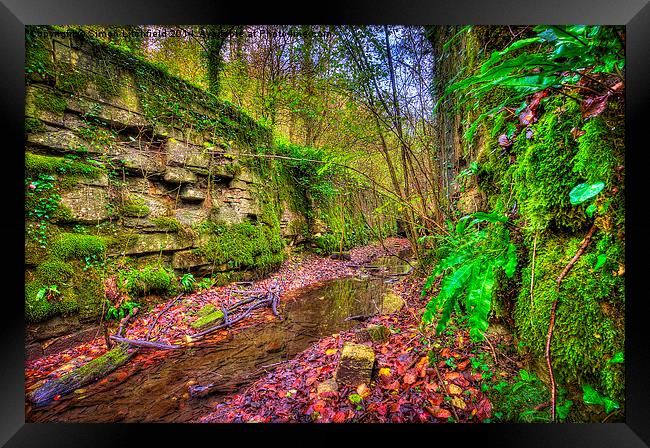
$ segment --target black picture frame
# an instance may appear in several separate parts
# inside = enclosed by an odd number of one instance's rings
[[[382,438],[390,433],[401,438],[399,443],[420,444],[484,445],[539,447],[590,446],[650,447],[650,389],[646,384],[650,376],[650,347],[646,331],[645,296],[642,287],[644,245],[643,202],[634,207],[634,198],[642,199],[645,192],[642,157],[645,147],[649,97],[647,77],[650,72],[650,5],[647,0],[547,0],[524,2],[520,0],[414,1],[404,4],[394,0],[336,1],[288,6],[273,2],[258,5],[251,2],[210,2],[206,0],[160,1],[111,0],[107,2],[71,0],[2,0],[0,7],[0,41],[2,49],[1,120],[6,129],[2,136],[3,217],[0,221],[0,232],[5,263],[0,327],[2,352],[0,364],[0,444],[9,447],[133,446],[144,443],[154,447],[183,444],[202,445],[209,443],[245,443],[254,438],[268,446],[272,437],[285,444],[309,444],[332,438],[331,444],[359,440],[367,444],[370,437],[383,444],[394,443]],[[626,25],[626,241],[626,423],[587,424],[385,425],[198,425],[146,424],[25,424],[24,405],[24,325],[22,269],[19,257],[24,256],[23,194],[24,108],[24,26],[40,24],[173,24],[213,23],[268,24],[355,24],[359,23],[424,24],[617,24]],[[235,442],[227,442],[226,435],[239,437]]]

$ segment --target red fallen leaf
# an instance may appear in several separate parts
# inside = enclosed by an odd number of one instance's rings
[[[387,412],[387,409],[386,404],[381,404],[377,406],[377,413],[382,416],[385,416]]]
[[[332,419],[332,422],[337,423],[341,423],[345,422],[346,417],[346,413],[342,411],[339,411],[335,413]]]
[[[56,401],[60,400],[61,396],[62,395],[55,395],[53,398],[54,401]]]
[[[476,409],[477,411],[476,415],[479,420],[483,420],[491,417],[491,412],[492,408],[491,404],[487,398],[488,397],[484,397],[479,403]]]
[[[433,406],[439,406],[444,400],[443,396],[441,395],[437,395],[432,397],[428,400]]]
[[[451,351],[450,350],[448,347],[445,347],[440,353],[441,357],[445,358],[449,358],[450,356]]]
[[[434,417],[440,419],[448,419],[452,415],[448,410],[434,406],[426,406],[425,409]]]
[[[469,364],[470,362],[469,358],[468,360],[460,362],[457,365],[457,369],[460,371],[465,370]]]
[[[532,129],[528,128],[525,133],[526,139],[531,139],[533,137],[534,133]]]
[[[409,372],[405,374],[403,378],[404,383],[409,384],[409,385],[415,383],[416,379],[417,381],[417,376],[414,374]]]
[[[444,377],[446,380],[453,381],[463,376],[458,372],[448,372],[444,374]]]
[[[591,118],[596,116],[600,114],[605,110],[610,93],[606,93],[606,94],[598,96],[591,97],[584,100],[582,104],[582,118]]]
[[[498,137],[498,141],[499,145],[503,147],[507,147],[511,145],[511,143],[506,134],[503,134]]]

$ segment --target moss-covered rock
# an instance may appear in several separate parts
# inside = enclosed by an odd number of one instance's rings
[[[200,329],[208,326],[209,325],[217,324],[224,317],[224,313],[213,305],[209,304],[201,308],[197,313],[198,318],[191,323],[190,326],[195,329]]]
[[[363,344],[346,343],[343,347],[336,374],[336,383],[343,384],[355,387],[363,383],[369,384],[371,377],[375,359],[375,355],[372,348]]]
[[[88,257],[95,257],[99,259],[103,259],[106,251],[106,242],[103,238],[91,235],[78,234],[74,233],[62,233],[52,242],[51,252],[52,256],[61,260],[69,260],[71,259],[82,260]]]

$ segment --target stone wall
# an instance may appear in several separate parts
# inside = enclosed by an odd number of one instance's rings
[[[167,74],[163,69],[82,34],[54,35],[48,27],[29,27],[26,53],[26,307],[34,292],[56,279],[56,275],[44,275],[43,263],[66,263],[76,270],[93,267],[95,253],[82,247],[70,249],[65,256],[55,250],[61,235],[93,235],[104,244],[108,258],[126,257],[142,264],[156,259],[173,268],[177,274],[192,272],[202,274],[234,270],[232,266],[214,264],[202,257],[199,250],[211,237],[201,230],[205,223],[227,227],[246,224],[269,227],[271,236],[279,232],[289,244],[300,239],[293,233],[306,218],[287,207],[270,186],[274,173],[261,174],[260,159],[244,156],[272,146],[272,133],[237,108],[184,81]],[[97,301],[86,313],[79,297],[83,289],[73,276],[71,295],[76,291],[73,305],[59,312],[51,311],[51,304],[41,303],[50,311],[39,313],[27,312],[28,320],[42,320],[57,314],[95,317],[101,309]]]

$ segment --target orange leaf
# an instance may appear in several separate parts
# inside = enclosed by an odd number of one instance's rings
[[[370,394],[371,392],[369,388],[368,388],[364,382],[357,387],[357,394],[361,396],[363,399],[367,398]]]
[[[341,423],[345,422],[346,417],[346,413],[342,411],[337,411],[339,412],[336,412],[332,419],[332,422],[337,423]]]
[[[404,383],[409,384],[409,385],[415,383],[416,379],[417,381],[417,376],[412,373],[409,372],[405,374],[403,378]]]
[[[440,408],[436,406],[432,407],[430,406],[425,407],[425,408],[430,414],[436,418],[442,419],[446,419],[450,417],[452,415],[448,410]]]

